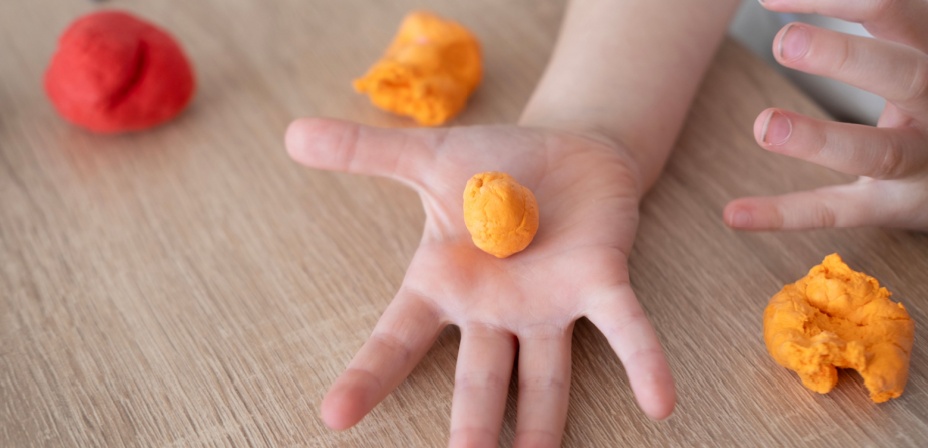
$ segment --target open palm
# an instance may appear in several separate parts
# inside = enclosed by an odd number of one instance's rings
[[[514,361],[518,354],[519,385],[516,445],[558,446],[567,415],[572,327],[579,317],[588,317],[604,334],[624,364],[640,407],[652,418],[664,418],[674,409],[675,393],[668,366],[655,333],[629,285],[627,262],[637,227],[640,189],[635,168],[624,148],[575,133],[513,126],[399,130],[373,128],[335,120],[303,119],[293,123],[287,133],[287,149],[295,160],[310,167],[394,178],[414,188],[422,198],[427,218],[423,236],[402,285],[368,340],[329,391],[322,405],[322,417],[331,428],[344,429],[354,425],[406,378],[448,323],[459,326],[462,334],[456,373],[450,445],[496,446]],[[534,192],[539,205],[540,227],[530,247],[506,259],[497,259],[473,246],[462,215],[464,185],[473,174],[485,171],[505,171]]]

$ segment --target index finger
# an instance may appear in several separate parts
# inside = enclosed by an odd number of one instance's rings
[[[433,306],[417,295],[401,291],[385,311],[368,340],[351,361],[345,372],[340,375],[327,393],[322,404],[322,417],[328,427],[338,430],[346,429],[356,424],[404,380],[427,352],[446,324]]]

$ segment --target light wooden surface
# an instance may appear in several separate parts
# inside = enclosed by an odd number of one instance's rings
[[[176,121],[150,132],[118,137],[95,136],[63,123],[47,101],[39,83],[60,31],[75,17],[99,7],[88,0],[0,1],[0,446],[443,446],[447,436],[458,333],[449,329],[403,385],[354,429],[339,434],[325,429],[317,415],[323,393],[367,336],[401,280],[419,237],[424,215],[415,194],[390,181],[304,170],[286,158],[281,137],[288,120],[302,115],[325,115],[385,126],[409,126],[411,122],[385,115],[351,92],[349,82],[380,55],[403,14],[423,2],[290,0],[112,1],[102,5],[129,9],[171,30],[192,56],[200,84],[194,105]],[[633,283],[666,348],[677,382],[680,404],[669,422],[652,423],[636,408],[621,365],[602,336],[585,320],[575,329],[571,400],[564,446],[928,446],[928,235],[872,229],[782,233],[738,233],[726,229],[719,218],[725,201],[741,195],[783,192],[847,179],[826,170],[760,151],[753,143],[750,123],[763,106],[778,105],[821,116],[821,112],[776,74],[733,43],[725,43],[711,68],[665,175],[647,199],[631,265]],[[761,313],[769,297],[832,251],[881,280],[916,319],[916,341],[908,386],[902,398],[874,406],[856,373],[843,373],[837,389],[825,397],[810,392],[766,354],[761,335]],[[428,2],[429,8],[465,23],[483,39],[487,79],[457,124],[513,122],[538,78],[554,41],[563,1],[508,1]],[[510,399],[500,443],[511,443],[514,426],[514,399]]]

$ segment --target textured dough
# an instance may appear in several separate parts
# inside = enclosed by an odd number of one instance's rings
[[[914,338],[914,324],[902,304],[889,299],[891,293],[872,277],[850,269],[836,253],[826,257],[821,265],[813,267],[806,276],[794,283],[787,285],[771,299],[764,313],[764,337],[768,351],[778,363],[798,373],[804,385],[815,392],[827,393],[837,384],[837,368],[852,368],[860,373],[873,401],[879,403],[901,396],[906,384],[911,350]]]
[[[498,172],[487,172],[474,175],[467,183],[464,194],[464,216],[465,224],[471,235],[474,243],[478,248],[499,258],[505,258],[526,248],[531,242],[537,232],[539,221],[538,206],[533,193],[527,188],[519,184],[509,174]]]
[[[73,22],[60,38],[58,47],[45,74],[45,87],[47,94],[61,116],[72,123],[98,133],[115,133],[147,129],[169,120],[181,112],[189,102],[195,89],[195,81],[191,66],[181,48],[167,32],[130,14],[116,11],[103,11],[86,15]]]
[[[362,78],[355,80],[354,87],[360,93],[368,94],[372,103],[385,110],[414,118],[419,124],[432,126],[444,123],[463,109],[470,95],[482,80],[482,66],[479,43],[473,34],[461,25],[426,12],[412,12],[406,16],[386,53]]]

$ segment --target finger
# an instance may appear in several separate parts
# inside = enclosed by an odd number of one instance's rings
[[[633,392],[642,411],[652,419],[659,420],[666,418],[671,414],[675,405],[676,397],[674,384],[669,366],[655,331],[636,298],[630,286],[626,285],[604,294],[585,315],[603,334],[624,365]]]
[[[424,172],[433,158],[429,144],[438,139],[445,130],[389,129],[371,127],[345,121],[327,119],[303,118],[292,122],[286,132],[285,141],[288,153],[295,161],[313,168],[387,177],[405,181],[417,179],[420,173]]]
[[[454,397],[452,403],[451,428],[449,446],[497,446],[516,350],[516,341],[513,335],[482,326],[462,327],[462,338],[457,362]]]
[[[566,422],[569,394],[571,367],[571,346],[572,328],[553,328],[545,326],[535,329],[519,336],[519,359],[517,415],[517,422],[514,446],[543,447],[559,447]]]
[[[928,18],[928,3],[923,0],[873,0],[859,1],[837,0],[761,0],[762,5],[769,10],[783,12],[817,14],[863,24],[873,36],[912,46],[924,52],[928,52],[928,27],[924,26]]]
[[[889,42],[868,38],[852,36],[799,23],[791,23],[780,30],[773,42],[776,60],[785,66],[805,72],[828,77],[874,93],[910,112],[920,114],[928,111],[928,55],[917,50]]]
[[[433,306],[414,294],[400,292],[388,307],[376,326],[371,336],[352,360],[343,374],[339,376],[324,398],[321,411],[324,422],[331,428],[338,430],[346,429],[357,423],[404,380],[433,344],[445,324]]]
[[[928,170],[928,150],[925,136],[919,131],[912,128],[889,129],[815,119],[791,112],[778,109],[767,109],[758,116],[754,124],[755,139],[764,149],[814,163],[845,173],[883,179],[898,179]]]
[[[855,183],[828,187],[819,189],[769,197],[750,197],[737,199],[729,203],[723,211],[723,220],[731,227],[744,230],[794,230],[839,227],[878,226],[894,226],[905,221],[906,217],[900,216],[900,211],[909,210],[908,198],[890,194],[881,194],[866,180]]]

